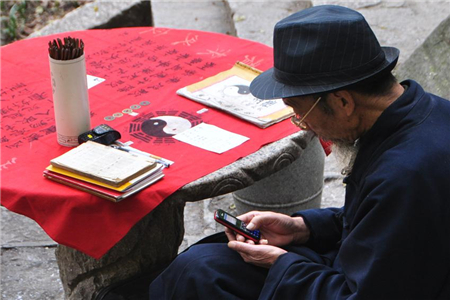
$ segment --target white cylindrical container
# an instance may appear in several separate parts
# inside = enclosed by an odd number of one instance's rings
[[[80,134],[90,130],[91,126],[90,121],[90,113],[87,84],[87,78],[84,54],[76,59],[68,60],[59,60],[49,57],[52,85],[55,120],[56,126],[57,140],[60,145],[70,147],[78,146],[78,137]]]

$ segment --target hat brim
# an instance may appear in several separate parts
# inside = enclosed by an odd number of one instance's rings
[[[365,74],[359,74],[353,77],[349,77],[347,73],[342,72],[342,76],[336,76],[337,81],[341,78],[348,78],[333,83],[325,84],[321,80],[317,80],[317,85],[311,84],[303,85],[300,81],[298,85],[287,85],[276,80],[273,74],[274,72],[274,68],[269,69],[258,76],[250,83],[250,92],[257,98],[265,100],[290,97],[311,95],[312,94],[323,93],[339,89],[361,81],[377,74],[383,71],[392,70],[396,65],[400,52],[397,48],[391,47],[382,47],[382,49],[385,53],[385,61],[376,68]]]

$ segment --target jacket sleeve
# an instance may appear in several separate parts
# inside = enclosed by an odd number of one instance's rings
[[[311,209],[297,212],[292,216],[302,216],[311,233],[309,240],[306,245],[307,246],[319,252],[324,252],[336,247],[338,242],[341,240],[342,234],[343,208],[328,208],[324,209]]]

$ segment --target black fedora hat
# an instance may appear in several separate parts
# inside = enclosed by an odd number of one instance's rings
[[[307,95],[326,92],[342,88],[358,82],[386,70],[392,70],[397,63],[399,52],[398,48],[388,47],[381,47],[375,35],[362,15],[355,11],[344,7],[331,5],[322,5],[300,11],[280,21],[275,25],[274,34],[274,67],[264,72],[252,81],[250,88],[251,93],[256,97],[262,99],[273,99]]]

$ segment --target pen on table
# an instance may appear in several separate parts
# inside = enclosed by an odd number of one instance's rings
[[[156,156],[149,153],[144,152],[133,148],[129,146],[124,146],[110,145],[114,148],[131,153],[133,153],[139,155],[150,157],[156,160],[156,162],[157,162],[163,165],[167,168],[169,168],[172,163],[173,165],[173,162],[169,160],[165,159],[161,157]]]

